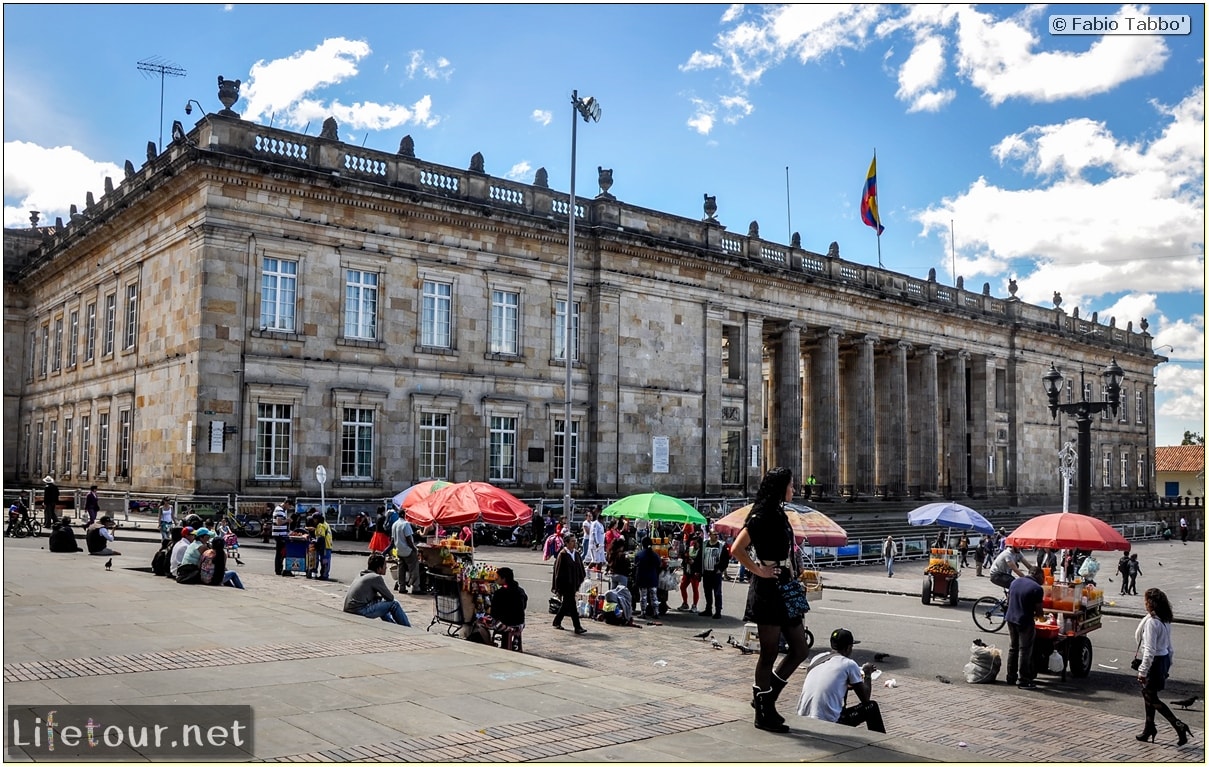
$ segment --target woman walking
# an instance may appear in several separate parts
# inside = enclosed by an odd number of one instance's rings
[[[755,728],[774,732],[788,732],[789,728],[775,709],[775,702],[794,671],[806,659],[807,649],[802,612],[786,603],[781,587],[796,580],[797,568],[792,559],[795,548],[793,532],[782,505],[793,498],[792,472],[788,468],[778,467],[770,470],[762,480],[752,509],[731,547],[731,552],[752,575],[744,619],[757,624],[760,649],[755,668],[752,705],[755,709]],[[774,670],[782,634],[788,645],[787,655]]]
[[[1170,625],[1173,619],[1173,612],[1166,594],[1158,588],[1151,588],[1144,593],[1146,613],[1135,632],[1137,641],[1140,664],[1137,669],[1145,707],[1145,724],[1143,732],[1135,737],[1138,741],[1153,741],[1158,732],[1155,723],[1155,711],[1159,713],[1172,725],[1178,736],[1178,745],[1185,745],[1191,733],[1190,728],[1175,717],[1167,705],[1159,699],[1159,693],[1164,689],[1173,658],[1173,650]]]

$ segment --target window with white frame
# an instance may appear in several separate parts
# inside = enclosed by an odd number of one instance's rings
[[[39,370],[39,374],[42,378],[47,376],[50,351],[50,346],[49,342],[50,336],[50,331],[49,324],[42,325],[41,336],[41,350]]]
[[[1066,400],[1068,404],[1073,403],[1073,382],[1069,378],[1066,382]]]
[[[490,334],[489,352],[497,354],[516,355],[519,349],[519,307],[520,293],[502,290],[492,290],[491,301]]]
[[[30,469],[31,435],[31,424],[25,423],[23,431],[23,444],[24,450],[22,460],[22,472],[28,474]]]
[[[91,361],[95,358],[96,342],[96,313],[97,307],[95,301],[87,305],[85,313],[85,352],[84,357],[85,361]]]
[[[59,424],[57,420],[53,420],[50,424],[49,436],[48,469],[50,475],[54,476],[58,474]]]
[[[38,335],[36,329],[30,336],[27,375],[27,381],[33,381],[37,368],[37,356]]]
[[[291,476],[292,418],[292,405],[288,404],[260,402],[257,406],[257,431],[255,473],[256,478],[275,479],[287,479]]]
[[[1111,487],[1112,481],[1112,455],[1111,451],[1108,451],[1103,454],[1103,467],[1102,486],[1106,488]]]
[[[287,332],[294,332],[296,324],[296,305],[298,261],[266,257],[263,261],[261,289],[261,310],[260,325],[262,329]]]
[[[44,422],[40,421],[36,425],[34,451],[34,471],[35,475],[39,475],[43,474],[43,463],[45,426]]]
[[[90,426],[91,416],[84,415],[80,417],[79,469],[81,478],[88,478],[90,469]]]
[[[1123,451],[1120,457],[1120,466],[1121,488],[1128,488],[1128,453]]]
[[[137,332],[137,322],[138,288],[137,284],[131,284],[126,286],[125,327],[123,349],[129,350],[135,347]]]
[[[446,479],[448,475],[449,414],[440,412],[421,412],[419,420],[419,436],[420,442],[418,476],[421,480],[437,479]]]
[[[565,341],[566,329],[566,300],[556,301],[554,336],[554,359],[561,360],[566,360],[566,345]],[[579,302],[573,302],[571,317],[571,359],[573,363],[579,360],[580,319],[580,307]]]
[[[378,291],[379,277],[378,273],[352,269],[346,269],[345,313],[344,334],[346,338],[365,340],[377,340],[377,328],[376,317],[378,301]]]
[[[369,408],[344,407],[343,412],[342,426],[341,477],[347,480],[369,480],[373,478],[374,434],[374,410]]]
[[[132,444],[132,413],[130,409],[121,409],[119,413],[119,440],[118,469],[117,476],[124,479],[130,479]]]
[[[1140,387],[1135,393],[1135,423],[1140,424],[1144,423],[1145,399],[1145,393]]]
[[[55,319],[53,346],[52,370],[56,372],[61,371],[64,334],[64,319],[60,317]]]
[[[517,481],[517,460],[516,451],[518,418],[508,416],[491,416],[490,421],[489,456],[489,481]]]
[[[79,336],[79,312],[77,310],[70,312],[67,357],[67,363],[68,367],[74,367],[77,363],[77,355]]]
[[[73,465],[74,431],[74,418],[68,415],[64,420],[63,447],[63,470],[65,476],[71,476]]]
[[[110,442],[110,415],[108,412],[98,413],[98,451],[97,474],[104,477],[108,475],[109,446]]]
[[[1146,460],[1144,454],[1139,454],[1137,461],[1137,477],[1136,486],[1139,488],[1146,488]]]
[[[114,352],[116,313],[116,294],[108,294],[105,299],[105,307],[104,328],[102,348],[102,356],[110,355]]]
[[[555,419],[554,431],[553,482],[560,485],[564,483],[564,477],[568,476],[567,471],[567,445],[565,429],[566,418]],[[578,430],[579,422],[571,421],[569,461],[569,479],[572,484],[576,484],[578,480]]]
[[[1107,386],[1102,386],[1100,396],[1100,401],[1107,403],[1109,399]],[[1111,418],[1111,410],[1109,407],[1105,407],[1101,412],[1101,416],[1102,420],[1107,420]]]
[[[426,347],[451,348],[452,284],[425,280],[423,284],[421,308],[421,345]]]
[[[1122,387],[1120,394],[1119,417],[1120,422],[1124,423],[1128,423],[1128,409],[1129,405],[1128,388]]]

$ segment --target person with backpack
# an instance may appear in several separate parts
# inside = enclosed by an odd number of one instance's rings
[[[56,553],[73,553],[81,551],[70,525],[70,520],[65,516],[57,521],[49,536],[48,545],[49,551]]]
[[[1125,551],[1119,559],[1117,565],[1117,572],[1121,579],[1120,595],[1127,595],[1129,586],[1130,560],[1129,551]]]

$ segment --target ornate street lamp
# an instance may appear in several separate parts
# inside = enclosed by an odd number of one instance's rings
[[[575,196],[577,117],[582,117],[585,122],[598,122],[601,112],[599,102],[593,97],[579,98],[576,90],[570,95],[573,108],[572,123],[569,217],[569,232],[568,259],[563,347],[565,367],[565,418],[563,428],[563,464],[562,468],[563,496],[563,518],[566,525],[572,521],[571,501],[572,437],[572,329],[573,325],[576,200]],[[573,443],[578,450],[578,436]]]
[[[1086,396],[1085,373],[1081,369],[1081,401],[1060,404],[1063,377],[1052,362],[1050,370],[1042,377],[1052,418],[1059,412],[1075,416],[1078,433],[1077,443],[1078,461],[1078,512],[1087,515],[1091,513],[1090,491],[1091,481],[1091,441],[1090,430],[1093,415],[1109,411],[1115,416],[1119,408],[1121,383],[1124,377],[1124,373],[1114,358],[1101,374],[1107,394],[1107,401],[1089,401]]]

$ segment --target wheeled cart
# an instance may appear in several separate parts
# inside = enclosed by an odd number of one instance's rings
[[[1102,591],[1092,586],[1054,584],[1046,608],[1047,616],[1044,622],[1037,623],[1033,654],[1034,666],[1038,671],[1048,670],[1050,656],[1056,651],[1062,658],[1061,676],[1064,682],[1068,668],[1072,677],[1079,678],[1087,677],[1091,669],[1093,656],[1092,645],[1086,634],[1101,627]]]
[[[961,557],[956,550],[945,548],[932,548],[930,560],[923,579],[921,594],[921,600],[924,605],[930,604],[932,600],[945,601],[951,606],[957,606],[959,598],[958,582],[960,574],[959,562]]]

